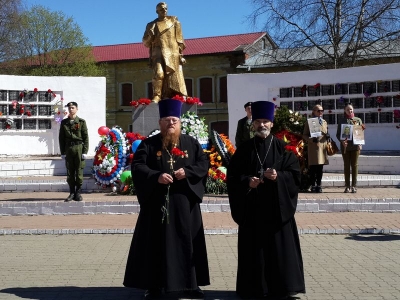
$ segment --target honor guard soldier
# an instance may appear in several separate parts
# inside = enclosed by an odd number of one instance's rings
[[[69,196],[64,200],[68,202],[73,200],[78,201],[82,201],[81,190],[83,179],[83,172],[85,165],[85,160],[88,152],[89,140],[87,126],[85,120],[77,116],[78,106],[77,102],[69,102],[66,106],[70,115],[61,122],[59,134],[59,144],[61,153],[61,157],[65,160],[67,172],[67,182],[69,186],[70,192]]]

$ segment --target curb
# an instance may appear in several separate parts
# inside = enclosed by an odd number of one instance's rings
[[[39,215],[78,215],[109,214],[135,214],[139,213],[140,209],[139,203],[135,200],[125,201],[116,200],[112,201],[94,201],[72,202],[65,202],[49,200],[43,201],[0,201],[0,216],[22,216],[26,215],[30,216]],[[340,198],[335,199],[299,199],[296,211],[299,212],[318,213],[341,212],[386,212],[395,213],[400,212],[400,198],[383,198],[379,199],[361,198],[348,199]],[[229,200],[225,197],[218,199],[211,197],[208,199],[204,199],[200,206],[202,213],[215,212],[230,212]]]
[[[66,235],[89,234],[134,234],[134,228],[124,228],[122,229],[0,229],[0,236],[11,235]],[[379,228],[367,228],[329,229],[312,229],[298,228],[298,234],[301,235],[315,234],[322,235],[346,235],[369,234],[373,235],[386,234],[400,234],[400,228],[389,229]],[[207,235],[237,235],[239,229],[235,228],[229,229],[204,229],[204,233]]]

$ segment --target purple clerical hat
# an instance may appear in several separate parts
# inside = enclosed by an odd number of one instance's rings
[[[159,104],[159,111],[160,119],[166,117],[175,117],[180,118],[181,116],[181,111],[182,103],[180,100],[170,99],[167,99],[159,101],[158,106]]]
[[[253,121],[257,119],[267,119],[273,122],[274,118],[275,104],[271,102],[265,101],[257,101],[252,103],[252,119]]]

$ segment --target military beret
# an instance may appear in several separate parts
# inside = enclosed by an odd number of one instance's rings
[[[245,108],[252,105],[252,102],[248,102],[244,104],[244,108],[247,109]]]
[[[77,102],[70,102],[66,104],[65,107],[75,106],[78,107],[78,106]]]

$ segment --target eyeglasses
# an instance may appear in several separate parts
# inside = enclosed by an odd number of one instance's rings
[[[317,112],[324,112],[324,110],[314,110]]]
[[[177,118],[164,118],[161,120],[167,123],[170,123],[175,124],[180,120]]]

